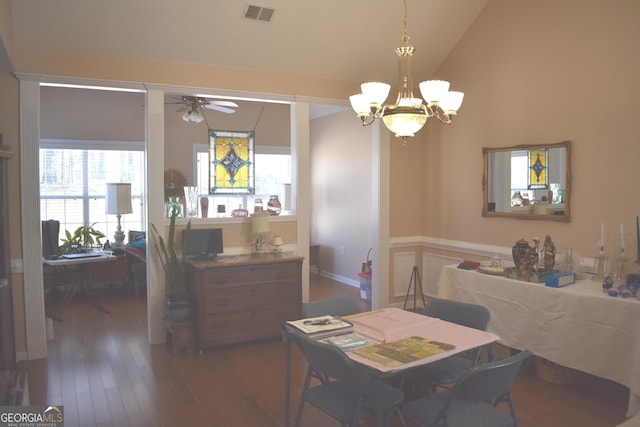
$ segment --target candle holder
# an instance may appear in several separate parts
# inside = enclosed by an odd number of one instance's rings
[[[597,255],[595,257],[595,274],[592,278],[592,280],[597,281],[602,281],[607,274],[608,270],[608,258],[606,254],[602,251]]]
[[[625,281],[628,273],[630,259],[627,257],[624,249],[621,250],[617,257],[616,271],[614,277],[618,281]]]

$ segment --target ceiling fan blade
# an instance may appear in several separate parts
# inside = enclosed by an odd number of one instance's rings
[[[234,102],[230,101],[218,100],[208,100],[207,102],[206,100],[206,105],[216,105],[226,107],[238,108],[238,104]]]
[[[207,104],[205,107],[205,108],[210,109],[229,114],[235,113],[235,110],[231,108],[229,108],[222,106],[211,104]]]

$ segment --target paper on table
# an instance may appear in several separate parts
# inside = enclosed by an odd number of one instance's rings
[[[383,343],[401,336],[405,336],[413,335],[417,324],[425,324],[433,321],[435,319],[405,310],[387,308],[354,316],[349,316],[348,319],[354,323],[358,332],[363,334]]]

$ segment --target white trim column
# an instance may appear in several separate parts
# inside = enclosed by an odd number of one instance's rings
[[[310,106],[308,102],[297,101],[291,104],[291,139],[292,171],[292,180],[293,186],[291,190],[292,204],[296,208],[297,226],[297,253],[305,258],[302,270],[302,299],[305,303],[309,301],[309,256],[310,234],[310,143],[309,116]]]
[[[28,79],[20,79],[20,169],[21,191],[22,251],[27,355],[28,360],[43,358],[47,356],[47,342],[45,318],[41,236],[39,179],[40,99],[40,90],[39,81]]]
[[[151,224],[155,225],[159,232],[164,232],[164,185],[158,185],[164,182],[164,90],[148,87],[146,98],[146,135],[145,142],[146,164],[146,176],[145,191],[147,195],[146,213],[147,225],[147,285],[148,335],[150,344],[157,344],[165,342],[166,336],[163,321],[165,310],[165,278],[160,260],[157,255],[154,246],[155,238],[151,232]],[[155,183],[149,186],[148,183]]]
[[[387,128],[378,120],[372,124],[372,198],[373,251],[372,258],[373,263],[372,286],[372,309],[387,307],[389,303],[389,257],[390,239],[389,234],[390,212],[390,134]]]

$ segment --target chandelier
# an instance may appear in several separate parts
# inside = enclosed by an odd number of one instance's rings
[[[352,107],[360,118],[364,127],[370,125],[377,119],[382,119],[387,128],[406,143],[407,137],[411,137],[424,126],[428,118],[434,117],[444,123],[449,124],[462,104],[464,93],[455,91],[449,91],[450,83],[442,80],[432,80],[420,82],[419,86],[423,99],[414,97],[412,88],[411,59],[415,48],[409,44],[409,37],[407,31],[407,0],[404,0],[404,29],[401,46],[395,49],[399,60],[399,73],[398,96],[394,105],[384,104],[390,91],[390,84],[378,82],[368,82],[361,85],[362,93],[349,97]]]

